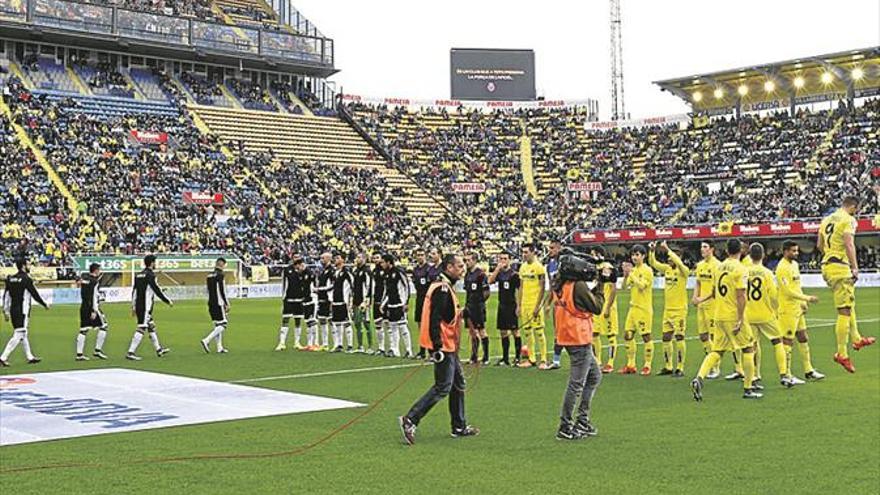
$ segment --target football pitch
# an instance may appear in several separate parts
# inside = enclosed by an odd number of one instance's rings
[[[211,330],[204,301],[181,301],[171,308],[160,304],[155,312],[160,338],[174,352],[158,359],[146,339],[140,346],[141,363],[123,360],[135,324],[126,303],[104,306],[111,326],[105,349],[111,360],[80,363],[72,360],[79,315],[77,306],[36,307],[31,314],[31,343],[43,363],[27,366],[19,348],[0,374],[28,376],[39,372],[101,368],[126,368],[340,399],[366,405],[361,407],[128,432],[0,447],[0,485],[5,493],[145,493],[555,493],[783,493],[878,493],[880,476],[880,344],[851,354],[858,372],[851,376],[830,359],[834,351],[834,314],[828,290],[805,290],[821,299],[808,313],[813,363],[828,378],[787,390],[778,385],[775,363],[765,340],[762,370],[766,389],[763,401],[741,400],[741,383],[707,380],[704,403],[693,402],[688,385],[704,354],[695,336],[695,310],[689,312],[686,378],[605,375],[594,402],[594,420],[600,435],[583,441],[563,443],[554,439],[568,368],[552,371],[466,366],[468,420],[482,430],[478,438],[450,439],[447,406],[443,401],[421,422],[414,447],[402,445],[396,419],[432,384],[432,369],[415,361],[370,356],[272,350],[277,342],[280,308],[278,300],[233,300],[225,343],[231,353],[205,355],[198,341]],[[857,310],[862,334],[880,336],[880,289],[857,289]],[[488,311],[493,356],[500,353],[493,294]],[[662,310],[662,291],[655,291],[655,340]],[[804,376],[796,349],[792,360],[795,375]],[[654,372],[662,368],[662,349],[656,346]],[[0,334],[4,343],[10,337],[9,323],[4,322]],[[621,292],[620,321],[624,321],[627,296]],[[732,360],[725,355],[722,372],[731,372]],[[95,336],[90,332],[86,353],[90,356]],[[620,346],[617,367],[625,360]]]

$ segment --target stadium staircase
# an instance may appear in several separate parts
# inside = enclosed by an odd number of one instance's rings
[[[9,60],[8,67],[11,73],[17,77],[22,82],[26,89],[30,90],[34,90],[34,84],[28,76],[24,72],[18,64],[13,60]]]
[[[74,84],[78,90],[78,92],[84,95],[92,95],[93,93],[88,85],[84,83],[84,82],[76,70],[66,65],[65,71],[70,79]],[[90,66],[86,68],[91,69]]]
[[[836,118],[832,127],[824,135],[820,144],[815,149],[808,160],[805,167],[807,172],[815,171],[818,167],[819,158],[832,146],[835,137],[838,133],[843,124],[845,117],[841,116]],[[800,179],[801,175],[798,175],[798,179]]]
[[[383,158],[379,157],[367,142],[351,127],[340,119],[328,117],[315,117],[242,109],[224,109],[210,106],[190,105],[191,110],[209,131],[217,135],[224,141],[243,141],[245,150],[252,152],[272,152],[278,161],[296,160],[343,167],[362,167],[371,169],[382,175],[389,184],[403,189],[406,193],[401,199],[412,215],[424,218],[427,223],[440,218],[442,209],[437,208],[437,203],[406,176],[398,170],[389,166]]]
[[[51,182],[66,201],[69,210],[75,217],[77,214],[77,207],[78,203],[53,167],[48,161],[43,153],[30,138],[25,130],[14,120],[11,110],[1,98],[0,101],[0,111],[6,119],[8,119],[21,145],[30,150],[37,161],[45,172]]]
[[[526,124],[522,120],[523,134],[519,139],[520,149],[520,161],[523,180],[527,191],[532,198],[539,198],[538,191],[535,183],[534,170],[532,156],[532,141],[525,130]]]

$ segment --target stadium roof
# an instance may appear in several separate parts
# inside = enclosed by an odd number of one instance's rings
[[[663,90],[668,91],[686,101],[696,111],[712,113],[727,112],[739,106],[745,111],[791,106],[793,96],[795,105],[827,100],[870,96],[880,93],[880,46],[756,65],[664,80],[654,82]]]

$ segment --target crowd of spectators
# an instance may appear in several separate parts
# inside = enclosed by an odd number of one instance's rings
[[[215,104],[218,99],[224,98],[223,93],[218,83],[210,80],[203,76],[187,72],[182,72],[179,78],[193,96],[197,103],[206,105]],[[169,79],[165,79],[166,84]]]
[[[278,109],[269,93],[269,91],[258,84],[243,80],[232,78],[227,80],[229,86],[242,103],[245,108],[268,111],[277,111]]]
[[[102,62],[95,65],[93,75],[89,78],[88,83],[89,87],[93,89],[100,88],[105,89],[111,94],[115,96],[128,97],[133,97],[134,92],[125,78],[117,69],[114,65],[108,62]]]
[[[172,16],[190,17],[201,20],[218,21],[217,17],[211,8],[212,0],[86,0],[86,2],[99,5],[112,6],[137,11],[157,13]]]

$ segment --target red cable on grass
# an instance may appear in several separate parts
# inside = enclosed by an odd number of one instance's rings
[[[372,412],[413,377],[419,371],[426,366],[418,366],[404,376],[404,378],[364,410],[343,424],[322,437],[311,443],[293,450],[286,451],[242,454],[217,453],[213,454],[198,454],[187,456],[161,457],[144,459],[123,463],[121,465],[129,465],[180,462],[195,460],[243,460],[248,459],[293,456],[305,453],[312,449],[325,443],[357,422]],[[17,467],[0,469],[0,474],[15,473],[68,468],[93,468],[108,467],[112,464],[79,462],[80,463],[64,463]]]

